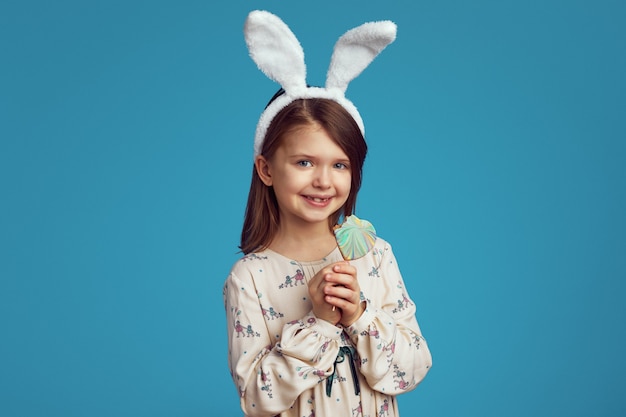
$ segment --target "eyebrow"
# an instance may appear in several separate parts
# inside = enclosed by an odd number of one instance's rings
[[[295,153],[291,154],[288,154],[287,157],[292,158],[300,157],[307,158],[315,158],[312,156],[307,154],[301,153]]]
[[[288,158],[293,159],[299,159],[297,158],[316,160],[320,158],[318,157],[303,153],[293,153],[295,154],[291,154],[287,155]],[[341,158],[334,158],[331,160],[344,163],[350,163],[350,159],[349,158],[345,158],[339,157]]]

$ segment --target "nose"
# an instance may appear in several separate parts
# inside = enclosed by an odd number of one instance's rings
[[[313,186],[318,188],[325,189],[329,188],[331,185],[331,175],[330,170],[325,167],[319,167],[315,172],[315,178],[314,176]]]

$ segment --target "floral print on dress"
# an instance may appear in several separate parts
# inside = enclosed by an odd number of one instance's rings
[[[313,417],[319,415],[354,417],[397,417],[394,395],[414,389],[430,367],[430,356],[426,342],[422,339],[413,311],[416,306],[406,290],[390,246],[383,239],[377,239],[375,246],[367,256],[353,262],[358,272],[361,290],[360,298],[365,306],[364,318],[348,327],[332,326],[312,315],[311,302],[306,291],[308,279],[330,263],[342,261],[338,249],[329,255],[327,261],[301,262],[289,260],[269,250],[246,256],[234,266],[224,287],[224,298],[228,322],[229,344],[229,368],[239,392],[242,408],[256,414],[279,415],[283,417]],[[343,347],[355,348],[353,361],[337,361],[335,352]],[[357,394],[353,370],[349,363],[354,363],[361,391]],[[282,412],[275,412],[278,403],[287,404]],[[376,391],[369,385],[368,380],[377,380]],[[331,399],[327,393],[328,384],[333,381]]]
[[[254,331],[252,325],[243,323],[238,319],[242,312],[241,310],[236,307],[231,307],[231,313],[233,313],[235,317],[234,323],[234,327],[236,334],[236,338],[243,337],[260,337],[260,333]]]
[[[412,385],[411,383],[407,382],[404,378],[405,374],[407,373],[401,370],[400,370],[397,364],[393,364],[394,374],[394,381],[396,385],[396,388],[403,390],[405,390],[409,389]]]
[[[284,317],[284,315],[283,314],[276,311],[275,311],[274,307],[270,306],[267,310],[263,307],[261,307],[263,314],[264,317],[268,320],[273,320],[275,319]]]
[[[337,372],[332,373],[327,379],[327,383],[329,383],[331,384],[336,381],[337,382],[343,382],[347,381],[347,378],[341,375]]]
[[[401,292],[401,296],[402,298],[397,301],[397,307],[393,309],[393,313],[397,313],[409,307],[414,305],[408,297],[404,288],[401,284],[402,283],[397,283],[397,287]]]
[[[369,271],[368,276],[373,277],[380,277],[379,272],[379,266],[372,266],[372,268],[370,272]]]
[[[269,258],[266,256],[259,256],[259,255],[255,253],[251,253],[249,254],[244,256],[241,260],[241,262],[245,262],[255,260],[266,260]]]
[[[278,288],[280,289],[297,286],[300,284],[304,284],[304,275],[301,269],[297,269],[294,275],[292,276],[288,275],[285,277],[285,281],[281,284],[280,284]]]
[[[379,414],[378,412],[378,417],[389,416],[389,406],[388,399],[384,399],[383,403],[380,407]]]
[[[363,417],[362,410],[362,405],[360,400],[359,403],[357,407],[352,409],[351,408],[352,416],[353,417]]]
[[[421,342],[424,341],[425,341],[423,337],[417,334],[413,334],[412,340],[414,345],[417,348],[415,349],[420,349]]]
[[[381,349],[382,351],[386,353],[386,355],[387,363],[391,364],[392,361],[394,356],[396,344],[395,342],[391,342],[393,343],[385,344]]]
[[[376,339],[378,339],[380,338],[380,334],[375,325],[372,324],[368,330],[365,330],[359,334],[362,336],[367,336],[372,337]]]
[[[327,350],[330,344],[330,340],[326,340],[319,349],[316,354],[312,359],[312,362],[317,363],[315,362],[319,362],[319,361],[323,355]]]
[[[310,409],[310,414],[306,415],[302,415],[302,417],[315,417],[315,412],[314,397],[312,396],[307,400],[307,404],[309,404],[311,408]]]
[[[302,379],[307,379],[309,375],[314,375],[318,377],[319,381],[317,382],[324,380],[326,376],[326,375],[325,371],[316,368],[311,366],[300,366],[296,367],[296,369],[298,376],[302,377]]]
[[[261,391],[266,391],[269,398],[273,398],[272,389],[272,385],[271,381],[270,374],[269,372],[266,373],[261,370],[259,371],[262,383],[261,386]]]
[[[297,325],[303,328],[309,327],[315,324],[317,322],[316,321],[315,317],[308,317],[307,319],[306,317],[306,322],[302,319],[298,319],[290,321],[286,324],[293,325]]]

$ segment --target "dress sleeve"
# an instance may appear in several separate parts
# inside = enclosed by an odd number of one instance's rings
[[[350,326],[346,330],[360,357],[361,366],[360,370],[370,386],[375,390],[390,395],[396,395],[413,389],[422,381],[432,364],[431,354],[425,340],[422,336],[415,315],[415,305],[408,295],[394,255],[389,244],[382,249],[381,262],[378,268],[377,284],[372,294],[363,294],[367,301],[366,310],[358,320]]]
[[[231,272],[224,286],[224,299],[227,318],[229,368],[233,379],[239,391],[242,410],[248,416],[273,416],[287,410],[303,392],[318,384],[332,374],[333,365],[338,352],[342,329],[322,320],[317,319],[311,312],[301,319],[284,324],[282,335],[278,341],[268,332],[259,300],[252,279],[242,280]]]

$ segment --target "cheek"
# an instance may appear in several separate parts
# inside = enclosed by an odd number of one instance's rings
[[[351,175],[346,175],[345,178],[342,179],[341,184],[342,191],[344,191],[347,195],[351,190],[352,183],[352,179]]]
[[[286,174],[283,178],[281,183],[281,187],[283,192],[292,193],[299,193],[308,183],[302,176]]]

